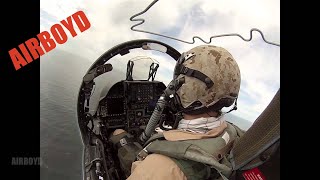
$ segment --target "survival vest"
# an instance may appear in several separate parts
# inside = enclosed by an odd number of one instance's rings
[[[188,180],[205,179],[210,179],[219,177],[225,179],[231,175],[232,171],[232,166],[228,158],[230,151],[234,143],[245,133],[240,128],[233,124],[228,122],[227,127],[218,137],[194,140],[172,141],[163,140],[164,138],[162,134],[157,134],[149,139],[146,143],[147,144],[143,150],[137,156],[139,160],[145,159],[148,154],[153,153],[161,154],[169,157],[177,164]]]

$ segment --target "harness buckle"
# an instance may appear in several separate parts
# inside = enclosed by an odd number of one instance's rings
[[[147,150],[147,148],[151,143],[148,144],[148,145],[139,152],[137,156],[137,160],[142,161],[146,158],[149,154]]]
[[[137,156],[137,160],[142,161],[149,155],[147,151],[144,149],[140,151]]]

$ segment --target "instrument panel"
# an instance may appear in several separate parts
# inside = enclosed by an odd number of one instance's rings
[[[124,129],[129,132],[135,134],[142,130],[147,124],[151,116],[156,104],[158,99],[165,89],[166,87],[162,82],[156,81],[128,81],[124,80],[117,83],[112,86],[106,96],[99,102],[99,106],[97,114],[100,119],[104,122],[107,129],[113,129],[120,128]],[[164,114],[162,118],[166,118]]]

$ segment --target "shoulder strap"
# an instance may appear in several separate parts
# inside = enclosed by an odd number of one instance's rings
[[[152,142],[156,140],[164,140],[165,138],[163,134],[164,133],[158,133],[153,135],[146,141],[147,142],[143,145],[145,146]]]

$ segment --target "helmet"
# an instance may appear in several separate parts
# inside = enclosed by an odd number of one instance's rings
[[[237,63],[229,52],[225,48],[209,45],[200,45],[182,54],[178,60],[174,72],[174,79],[183,79],[183,84],[176,89],[175,100],[174,99],[176,105],[180,111],[190,114],[200,114],[209,110],[214,111],[220,110],[224,107],[228,107],[232,105],[237,98],[239,93],[241,77],[239,68]]]

